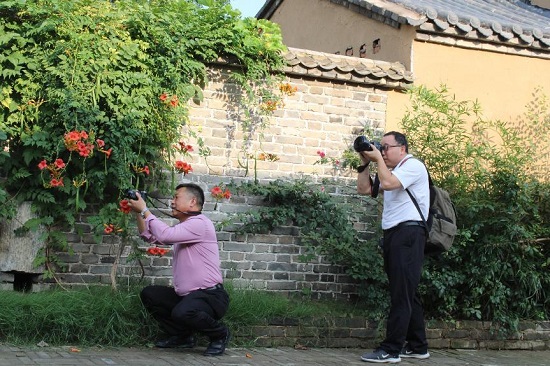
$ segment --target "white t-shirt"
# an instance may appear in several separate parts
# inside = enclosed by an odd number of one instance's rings
[[[428,215],[430,197],[429,188],[428,173],[423,163],[415,158],[409,153],[391,172],[400,182],[403,188],[383,192],[384,200],[384,204],[382,218],[382,229],[385,230],[392,228],[402,222],[411,220],[422,221],[417,209],[405,189],[408,188],[411,193],[416,199],[425,219]]]

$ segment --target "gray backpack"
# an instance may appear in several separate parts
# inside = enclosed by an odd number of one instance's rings
[[[454,205],[451,200],[449,193],[443,189],[434,185],[429,176],[430,198],[430,204],[428,218],[424,217],[416,200],[407,188],[406,190],[419,213],[421,217],[428,234],[425,250],[425,254],[436,254],[448,251],[451,247],[457,232],[456,217],[456,213]]]

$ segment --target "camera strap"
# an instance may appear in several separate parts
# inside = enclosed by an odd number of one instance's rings
[[[374,198],[378,197],[380,185],[380,181],[378,175],[379,174],[375,174],[374,182],[371,177],[370,179],[371,181],[371,197]]]

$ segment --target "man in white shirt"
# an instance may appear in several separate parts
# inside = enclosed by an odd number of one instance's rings
[[[429,357],[425,328],[423,308],[417,289],[420,281],[426,240],[426,232],[421,216],[406,191],[407,188],[416,199],[424,216],[428,216],[430,194],[428,173],[423,163],[408,153],[408,143],[406,137],[401,133],[393,131],[385,134],[380,143],[381,147],[358,152],[364,165],[358,169],[357,188],[359,194],[372,194],[380,189],[384,197],[384,203],[382,216],[384,269],[388,277],[391,303],[387,323],[386,338],[374,352],[364,354],[361,358],[365,362],[386,363],[396,363],[401,361],[401,357],[424,359]],[[379,186],[375,186],[371,177],[369,167],[370,162],[376,162]]]

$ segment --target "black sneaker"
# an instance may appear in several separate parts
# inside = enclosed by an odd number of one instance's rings
[[[402,348],[402,349],[399,356],[405,358],[407,358],[426,359],[430,357],[430,355],[428,351],[424,352],[425,353],[416,352],[410,348],[408,344]]]
[[[365,354],[361,356],[361,360],[366,362],[383,363],[397,363],[401,361],[401,358],[397,355],[391,355],[389,354],[385,351],[381,349],[376,349],[374,352]]]

